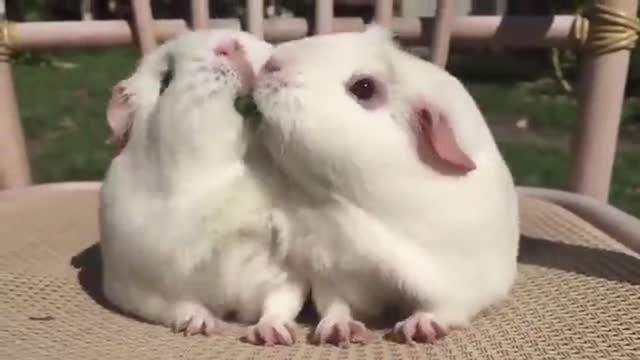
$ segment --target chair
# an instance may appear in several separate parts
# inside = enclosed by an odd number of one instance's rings
[[[640,359],[640,221],[607,203],[629,55],[637,37],[637,0],[596,0],[590,16],[529,17],[454,17],[454,1],[439,0],[435,19],[392,18],[392,0],[375,0],[375,19],[383,25],[392,27],[400,38],[417,42],[431,39],[432,59],[438,65],[445,65],[451,41],[501,44],[508,46],[578,46],[586,52],[582,72],[580,126],[575,135],[575,152],[571,191],[519,187],[522,236],[518,277],[510,299],[477,317],[470,328],[453,332],[438,345],[409,346],[380,339],[369,345],[341,349],[311,345],[305,338],[309,328],[301,329],[295,346],[288,348],[262,348],[238,341],[245,328],[233,325],[218,337],[181,337],[160,326],[147,324],[116,313],[101,294],[97,223],[97,194],[100,182],[61,183],[32,185],[13,89],[8,51],[62,47],[105,47],[131,44],[135,36],[144,52],[187,28],[182,20],[152,20],[149,1],[133,0],[136,31],[132,31],[124,21],[57,22],[2,24],[0,44],[0,185],[6,188],[0,192],[0,359],[250,359],[345,359],[350,358],[401,359]],[[305,36],[310,28],[304,19],[263,19],[261,0],[247,0],[247,29],[273,42]],[[316,1],[315,33],[363,29],[362,19],[333,18],[333,1]],[[192,0],[192,27],[241,27],[237,19],[208,19],[208,1]]]

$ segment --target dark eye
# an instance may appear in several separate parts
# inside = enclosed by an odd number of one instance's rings
[[[161,81],[160,94],[162,94],[166,89],[169,85],[173,78],[173,71],[171,70],[169,70],[164,73],[162,78]]]
[[[167,63],[167,68],[162,75],[160,90],[160,94],[162,94],[167,88],[173,79],[174,73],[174,60],[173,56],[172,56],[168,58]]]
[[[372,99],[376,93],[376,84],[374,80],[370,78],[361,78],[349,86],[349,91],[359,100],[366,101]]]

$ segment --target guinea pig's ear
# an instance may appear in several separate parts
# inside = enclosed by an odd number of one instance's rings
[[[121,81],[112,88],[112,93],[107,110],[107,121],[109,129],[109,136],[106,142],[115,146],[115,156],[117,156],[127,144],[132,123],[132,111],[127,92],[126,82],[126,81]]]
[[[457,141],[453,130],[450,124],[450,120],[445,112],[432,104],[423,101],[414,106],[413,111],[412,128],[413,134],[416,138],[418,155],[421,161],[432,168],[446,174],[452,174],[463,175],[475,169],[477,164],[462,150]]]
[[[393,43],[395,35],[392,31],[385,27],[375,22],[370,22],[372,23],[367,24],[366,28],[364,32],[365,35],[382,43]]]

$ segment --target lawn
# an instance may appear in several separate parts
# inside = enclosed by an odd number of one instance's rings
[[[110,150],[104,143],[106,137],[105,108],[112,84],[128,75],[135,63],[138,54],[129,48],[116,50],[70,51],[53,53],[54,64],[33,57],[20,60],[13,68],[20,105],[21,115],[28,139],[28,144],[36,181],[91,180],[102,178],[110,159]],[[497,81],[491,75],[480,78],[467,79],[466,83],[488,118],[501,148],[513,172],[518,184],[562,188],[566,182],[569,168],[568,131],[573,128],[576,114],[576,101],[557,90],[554,82],[548,79],[527,79]],[[635,215],[640,216],[640,149],[637,140],[640,136],[638,117],[640,104],[630,100],[625,106],[624,123],[621,131],[623,142],[614,168],[614,181],[611,200],[614,204]],[[503,72],[508,67],[500,63]],[[516,64],[511,67],[519,69],[521,65]],[[455,66],[451,71],[456,73]]]

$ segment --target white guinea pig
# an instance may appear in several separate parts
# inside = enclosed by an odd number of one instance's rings
[[[248,338],[251,342],[269,344],[291,344],[294,340],[292,325],[309,291],[305,281],[289,270],[286,259],[288,222],[278,207],[280,184],[255,148],[253,129],[233,107],[237,95],[249,93],[255,73],[269,56],[273,46],[247,33],[227,30],[208,30],[187,33],[179,36],[144,59],[133,76],[120,85],[123,89],[116,91],[107,113],[116,139],[121,139],[125,129],[130,129],[128,140],[121,153],[112,161],[100,193],[100,242],[103,259],[103,288],[106,298],[122,310],[151,322],[163,324],[186,334],[213,334],[220,317],[234,312],[241,322],[257,323],[249,328]],[[166,90],[159,96],[162,69],[170,69],[173,77]]]
[[[278,45],[258,76],[254,90],[255,101],[264,117],[262,137],[280,167],[312,196],[313,203],[300,205],[297,211],[300,223],[311,227],[315,235],[301,238],[291,256],[304,266],[310,280],[314,303],[322,318],[314,333],[317,341],[344,344],[366,341],[370,333],[359,319],[381,316],[387,305],[406,312],[393,331],[407,342],[432,342],[454,327],[465,326],[480,311],[507,296],[514,281],[519,237],[517,199],[512,177],[476,104],[460,82],[442,69],[397,48],[389,31],[372,24],[365,32],[324,35],[289,42]]]

